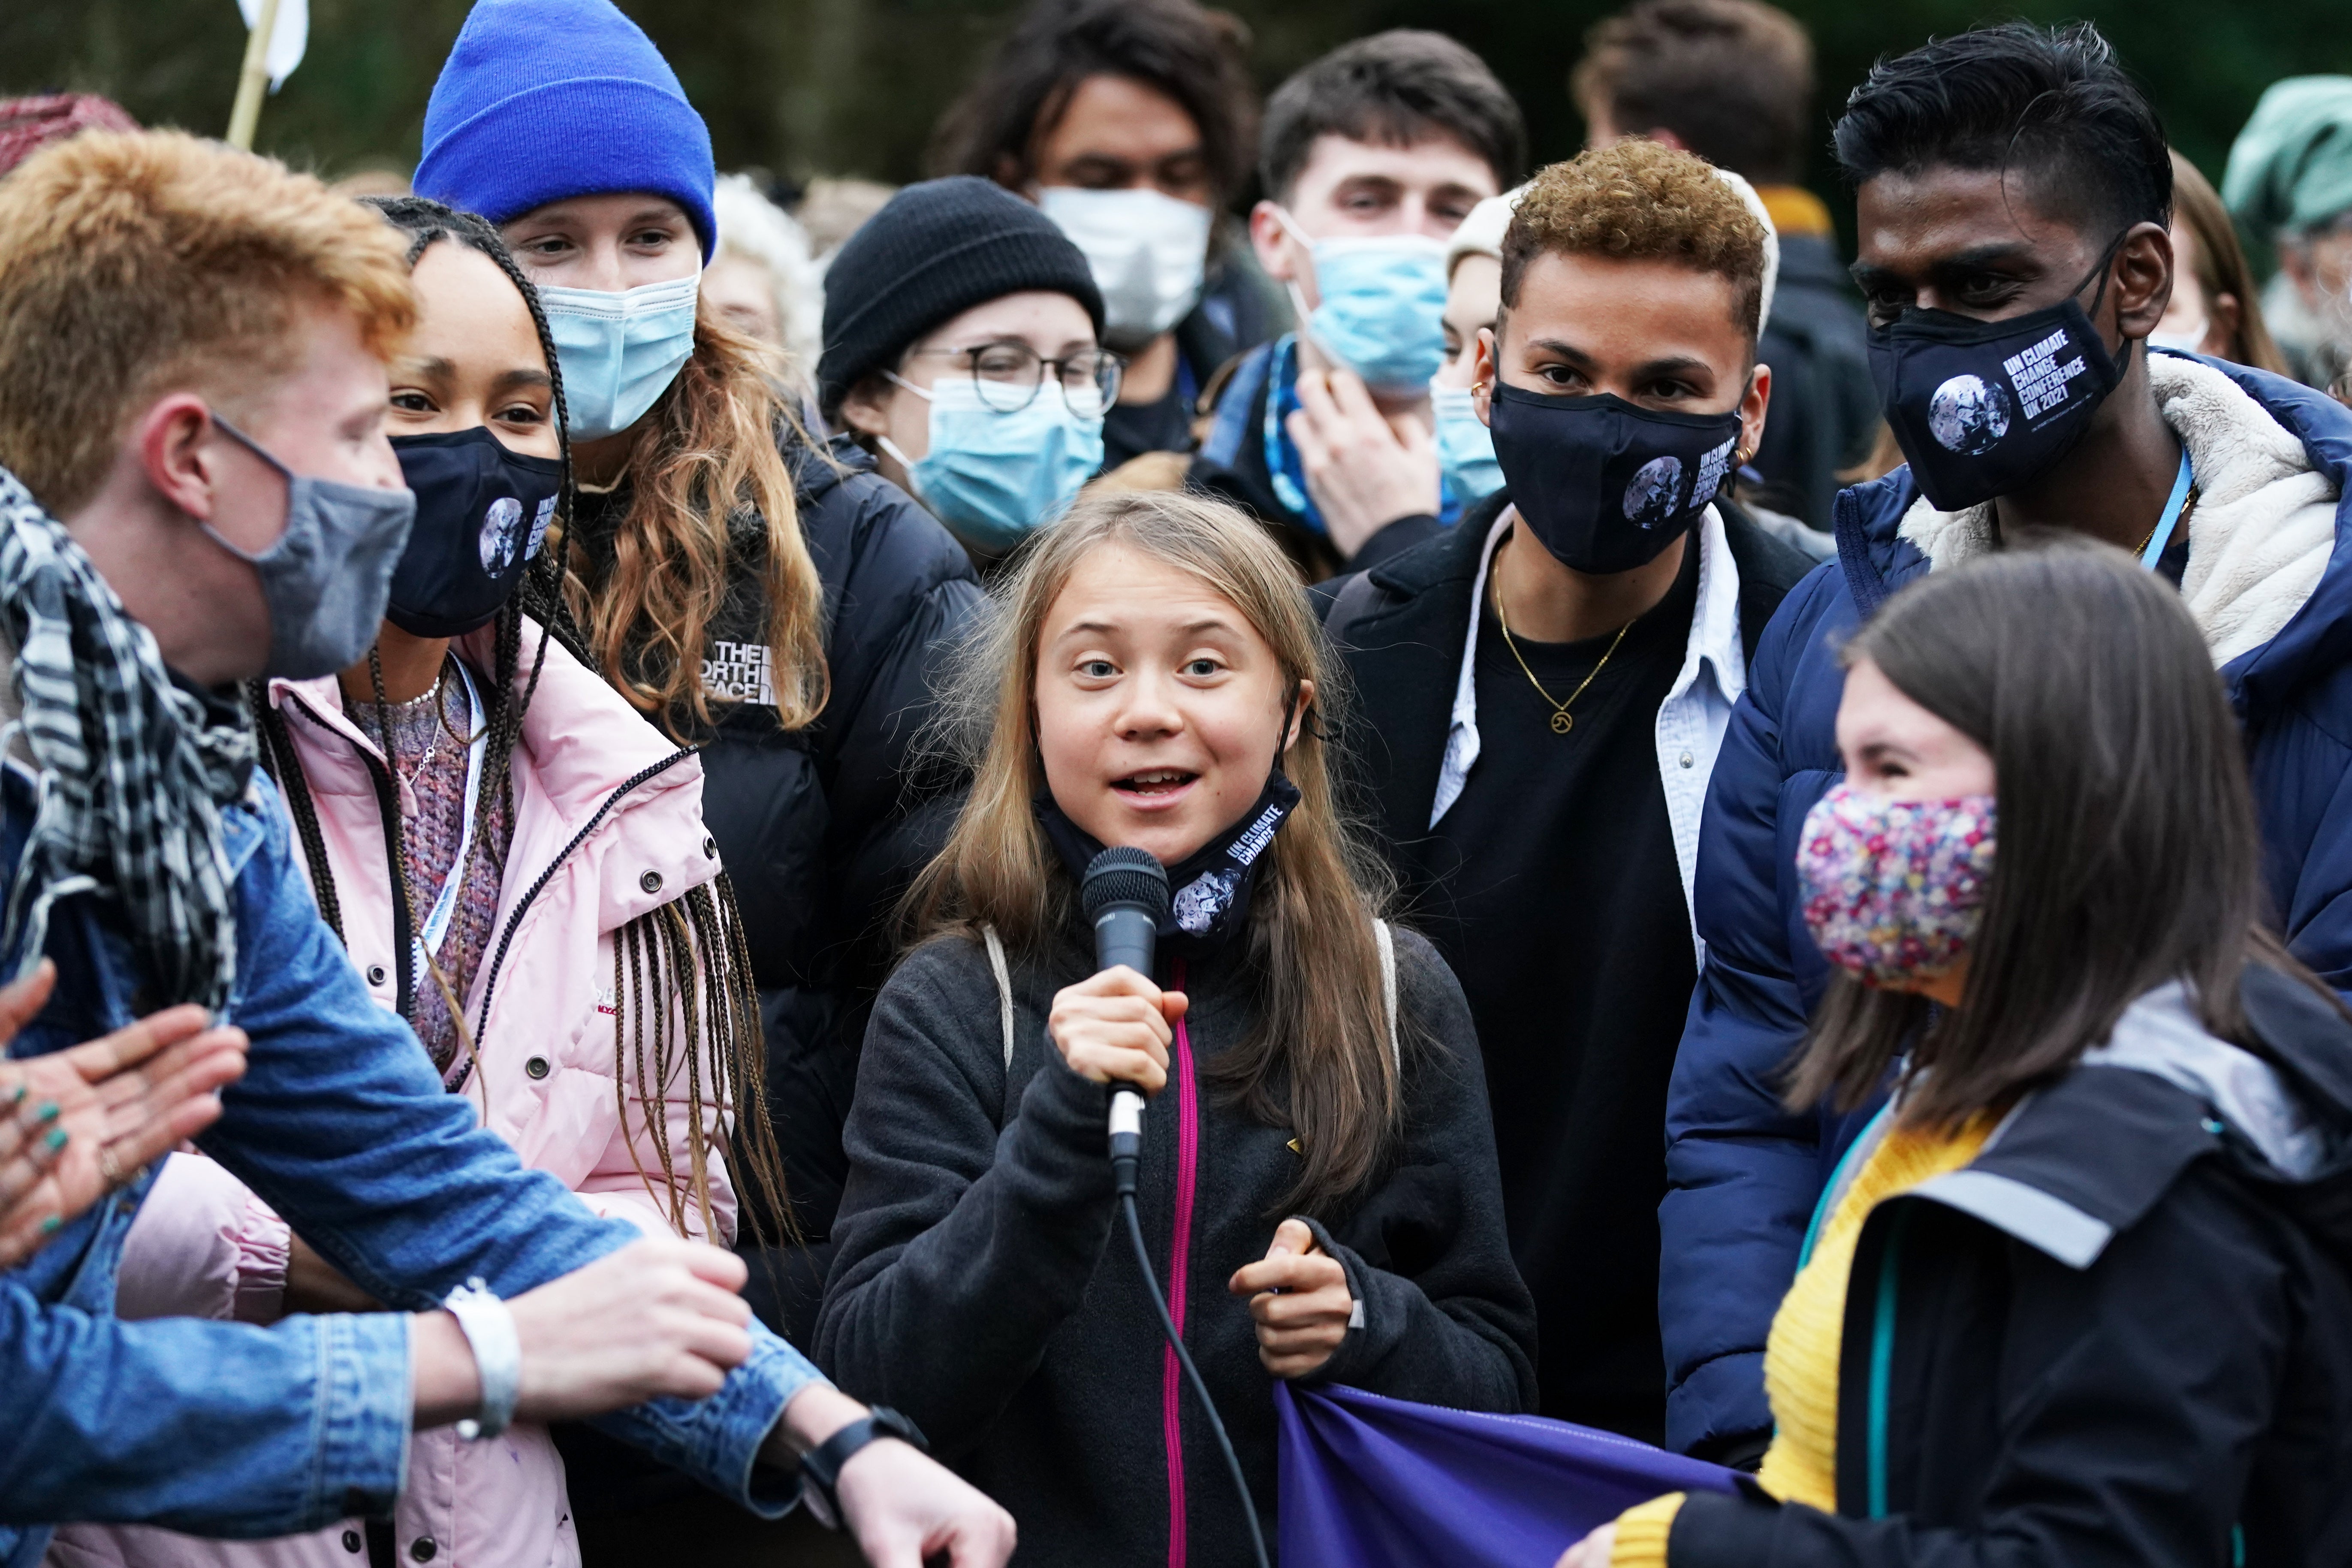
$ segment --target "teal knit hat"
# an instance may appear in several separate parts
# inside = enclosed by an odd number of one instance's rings
[[[2352,210],[2352,76],[2310,76],[2282,79],[2266,89],[2230,152],[2221,194],[2232,216],[2259,235],[2311,228]]]
[[[501,224],[548,203],[583,195],[647,192],[668,197],[683,207],[698,233],[706,262],[715,248],[713,153],[706,124],[688,101],[676,75],[644,32],[608,0],[478,0],[468,16],[428,100],[415,192]]]

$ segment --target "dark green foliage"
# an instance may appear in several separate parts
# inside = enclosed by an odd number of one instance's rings
[[[898,181],[919,176],[931,123],[1018,8],[1008,0],[624,0],[672,61],[710,125],[721,168],[760,164],[785,174],[856,174]],[[11,0],[0,5],[0,94],[68,86],[111,94],[144,121],[217,133],[226,123],[243,39],[232,0]],[[466,10],[466,0],[312,0],[310,58],[262,112],[260,147],[330,174],[415,160],[426,93]],[[2264,85],[2284,75],[2352,70],[2352,38],[2337,0],[2278,0],[2255,7],[2203,0],[2140,0],[2091,10],[2152,94],[2174,142],[2217,181],[2230,142]],[[1344,38],[1388,26],[1434,26],[1461,39],[1491,61],[1524,107],[1538,162],[1573,153],[1582,128],[1564,85],[1585,29],[1617,0],[1228,0],[1255,31],[1255,62],[1264,86]],[[1827,125],[1874,56],[1983,20],[2022,14],[2046,22],[2083,16],[2082,8],[2043,4],[1997,9],[1963,0],[1784,0],[1815,32],[1822,85],[1812,184],[1844,211],[1826,155]]]

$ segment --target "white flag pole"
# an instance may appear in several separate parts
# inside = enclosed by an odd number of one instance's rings
[[[259,13],[250,31],[226,141],[241,151],[251,148],[264,94],[269,80],[268,58],[270,41],[274,35],[280,0],[259,0]]]

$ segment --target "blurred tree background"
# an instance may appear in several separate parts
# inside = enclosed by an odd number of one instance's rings
[[[710,126],[721,168],[761,166],[784,178],[857,174],[898,183],[920,176],[930,126],[1017,11],[1023,0],[620,0],[666,52]],[[2019,15],[2047,22],[2087,15],[2105,30],[2151,93],[2177,145],[2218,181],[2230,142],[2265,85],[2284,75],[2352,70],[2352,37],[2344,0],[2145,0],[2084,10],[2034,4],[2011,12],[1961,0],[1781,0],[1813,33],[1819,53],[1821,147],[1837,105],[1875,57],[1990,18]],[[218,134],[226,124],[245,37],[234,0],[0,0],[0,95],[67,88],[108,93],[142,120]],[[369,167],[413,165],[429,87],[467,10],[467,0],[311,0],[309,56],[262,112],[258,147],[331,177]],[[1265,87],[1344,38],[1393,26],[1435,27],[1480,51],[1520,100],[1539,162],[1573,153],[1583,129],[1564,86],[1587,27],[1622,0],[1227,0],[1253,29],[1255,66]],[[1843,217],[1849,207],[1818,149],[1811,181]]]

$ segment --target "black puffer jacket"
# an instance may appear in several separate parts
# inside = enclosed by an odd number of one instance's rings
[[[1969,1166],[1877,1205],[1864,1222],[1847,1285],[1839,1368],[1835,1516],[1750,1496],[1691,1496],[1676,1516],[1666,1553],[1670,1568],[2342,1568],[2352,1562],[2352,1028],[2324,999],[2275,970],[2250,968],[2242,994],[2277,1076],[2329,1146],[2315,1173],[2286,1179],[2240,1130],[2242,1114],[2184,1082],[2179,1050],[2159,1067],[2091,1061],[2024,1102]],[[2136,1006],[2116,1028],[2116,1047],[2133,1051]],[[2225,1075],[2244,1091],[2243,1063]]]
[[[942,841],[961,788],[953,775],[919,769],[913,745],[932,710],[937,676],[982,596],[963,550],[920,505],[874,472],[870,457],[839,438],[824,452],[791,448],[802,531],[824,584],[830,698],[815,724],[796,733],[781,729],[772,707],[750,700],[727,710],[709,733],[684,735],[704,744],[705,814],[740,904],[766,1024],[770,1099],[796,1218],[810,1240],[827,1235],[847,1167],[840,1145],[868,1008],[888,964],[887,914],[908,879]],[[705,680],[715,689],[754,698],[762,677],[766,616],[757,518],[743,520],[727,604],[709,629]],[[601,565],[628,497],[582,495],[579,533]]]
[[[1166,1348],[1116,1209],[1105,1134],[1108,1090],[1067,1070],[1045,1031],[1054,994],[1094,968],[1082,927],[1042,962],[1012,963],[1013,1051],[1007,1067],[997,984],[980,942],[940,937],[908,956],[877,1002],[846,1138],[853,1163],[814,1356],[845,1387],[911,1415],[948,1461],[1015,1515],[1021,1564],[1132,1564],[1171,1560],[1170,1500],[1181,1497],[1189,1563],[1206,1568],[1248,1562],[1242,1510],[1192,1396],[1168,1381]],[[1396,937],[1404,1075],[1402,1142],[1390,1171],[1350,1208],[1310,1220],[1326,1249],[1341,1261],[1364,1317],[1316,1378],[1464,1408],[1517,1412],[1533,1399],[1533,1308],[1507,1254],[1485,1088],[1466,1008],[1454,977],[1424,941],[1402,932]],[[1246,1304],[1225,1289],[1232,1272],[1265,1254],[1279,1216],[1268,1211],[1297,1174],[1290,1129],[1258,1123],[1223,1103],[1202,1069],[1249,1029],[1257,989],[1230,949],[1183,974],[1190,1051],[1171,1051],[1170,1083],[1145,1115],[1138,1210],[1158,1278],[1168,1282],[1172,1251],[1184,1249],[1174,1309],[1250,1481],[1271,1546],[1276,1491],[1275,1411]]]

